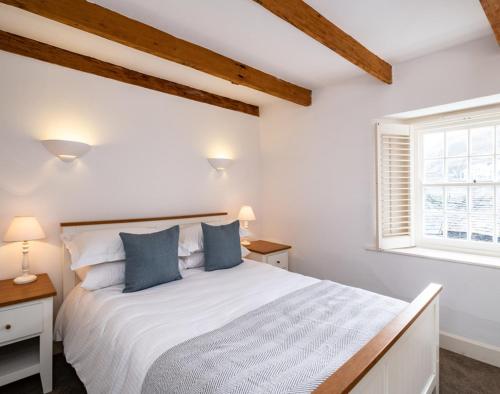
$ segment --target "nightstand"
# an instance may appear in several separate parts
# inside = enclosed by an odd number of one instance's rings
[[[35,374],[40,374],[44,394],[52,391],[53,323],[53,298],[57,293],[47,274],[40,274],[35,282],[22,285],[14,284],[12,280],[0,280],[0,386],[4,385]]]
[[[245,247],[251,252],[247,257],[250,259],[258,261],[272,265],[283,269],[288,270],[288,250],[291,249],[291,246],[260,240],[252,241],[250,245]]]

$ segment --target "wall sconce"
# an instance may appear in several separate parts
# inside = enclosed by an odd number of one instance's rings
[[[208,158],[207,160],[214,169],[218,171],[224,171],[233,163],[233,159],[223,158]]]
[[[71,162],[77,158],[82,156],[90,150],[91,146],[87,144],[79,142],[62,140],[42,140],[41,142],[47,150],[63,161],[66,162]]]

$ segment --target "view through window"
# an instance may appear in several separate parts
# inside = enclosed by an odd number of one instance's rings
[[[416,186],[421,197],[417,209],[417,216],[420,221],[420,235],[423,240],[447,242],[450,246],[480,248],[484,245],[498,246],[500,251],[500,121],[499,124],[477,127],[458,127],[442,131],[437,130],[419,133],[420,150],[418,166],[420,175]]]

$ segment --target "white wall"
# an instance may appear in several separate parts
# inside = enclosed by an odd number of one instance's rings
[[[364,247],[374,245],[375,225],[375,137],[373,120],[385,115],[488,95],[500,93],[500,49],[492,36],[395,66],[393,85],[387,86],[368,76],[363,76],[314,92],[312,107],[304,108],[289,104],[277,104],[264,109],[261,120],[262,177],[263,235],[293,244],[291,266],[294,271],[333,280],[410,300],[431,281],[444,284],[441,304],[442,330],[500,347],[500,270],[368,251]]]
[[[148,90],[0,51],[0,239],[14,215],[35,215],[47,233],[47,240],[32,243],[31,261],[33,272],[48,272],[61,295],[61,259],[58,224],[63,221],[154,216],[227,210],[234,215],[242,204],[251,204],[259,215],[258,197],[259,177],[259,145],[258,118]],[[71,164],[64,163],[47,152],[37,140],[47,138],[69,138],[91,143],[96,146],[83,158]],[[0,244],[0,279],[9,278],[19,274],[21,260],[20,244]],[[231,154],[236,160],[230,170],[222,176],[209,166],[206,157],[220,153]]]
[[[254,117],[174,97],[6,53],[0,53],[0,234],[4,233],[13,215],[36,215],[49,237],[32,245],[32,267],[35,272],[48,272],[61,293],[59,222],[64,221],[228,210],[233,215],[244,202],[254,206],[265,236],[290,243],[294,246],[291,267],[298,272],[331,279],[410,300],[431,280],[445,285],[442,301],[442,329],[465,337],[500,346],[500,270],[365,251],[365,247],[374,243],[374,119],[383,115],[483,96],[500,92],[500,50],[492,37],[396,66],[394,84],[389,87],[367,76],[358,78],[315,92],[312,107],[306,108],[284,103],[264,108],[260,124],[262,162],[259,158],[259,120]],[[68,166],[52,156],[36,141],[43,138],[81,139],[96,145],[85,157]],[[20,245],[0,243],[0,279],[17,275],[20,264]],[[222,150],[233,154],[237,160],[225,176],[218,176],[208,165],[205,158]]]

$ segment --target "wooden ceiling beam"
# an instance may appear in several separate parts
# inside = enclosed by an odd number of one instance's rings
[[[0,49],[9,52],[43,61],[76,70],[157,91],[216,106],[241,112],[259,117],[259,107],[180,84],[145,74],[106,62],[59,48],[27,38],[0,30]]]
[[[498,44],[500,45],[500,0],[479,0],[489,21],[493,30]]]
[[[145,24],[95,4],[82,0],[0,0],[1,3],[7,4],[102,37],[139,50],[198,70],[229,81],[235,84],[242,85],[302,105],[307,106],[311,104],[311,91],[283,80],[197,45],[181,39]]]
[[[311,37],[329,48],[350,62],[354,64],[380,80],[388,84],[392,84],[392,66],[388,63],[370,51],[360,43],[331,22],[302,0],[253,0],[277,16],[291,24]]]

